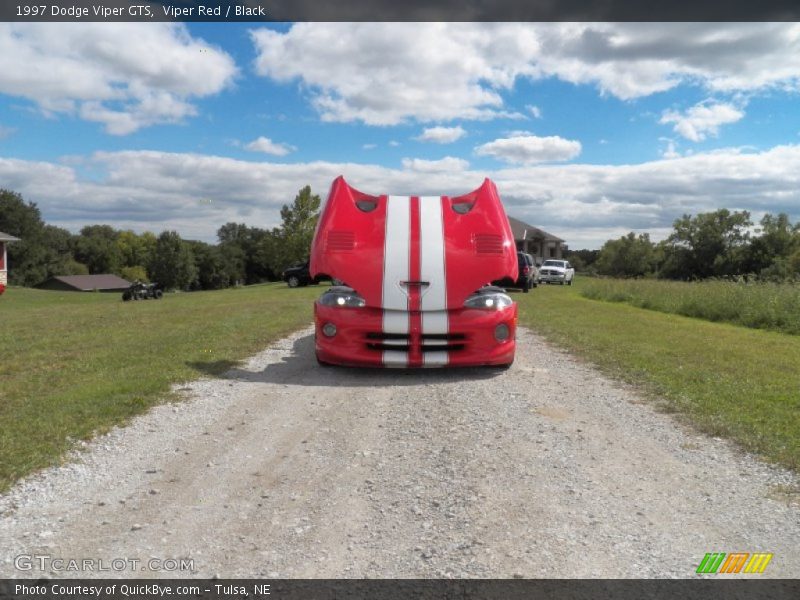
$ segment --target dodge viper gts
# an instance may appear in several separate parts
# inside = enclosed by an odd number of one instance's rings
[[[489,281],[518,278],[517,252],[509,223],[494,184],[488,178],[476,191],[460,196],[431,196],[367,195],[349,186],[341,176],[334,181],[319,220],[311,247],[310,276],[337,279],[345,285],[331,287],[314,303],[316,356],[319,363],[353,366],[418,367],[455,366],[508,366],[514,361],[517,306],[502,288],[491,286]]]

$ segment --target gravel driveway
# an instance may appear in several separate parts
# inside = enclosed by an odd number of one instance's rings
[[[798,477],[741,453],[727,442],[698,435],[623,386],[524,329],[520,331],[517,361],[506,373],[481,369],[406,371],[321,368],[313,360],[313,333],[309,328],[275,344],[223,378],[194,381],[180,389],[186,401],[162,406],[88,445],[72,463],[31,476],[0,498],[0,577],[81,576],[93,573],[37,568],[43,559],[91,559],[94,570],[127,560],[124,570],[103,572],[102,576],[343,577],[691,577],[706,552],[771,552],[775,555],[762,577],[800,577],[800,507],[790,502]],[[188,559],[194,570],[153,572],[141,567],[151,559]]]

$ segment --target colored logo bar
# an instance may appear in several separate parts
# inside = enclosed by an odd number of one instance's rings
[[[706,553],[704,557],[697,568],[696,573],[701,574],[719,574],[723,573],[728,574],[749,573],[763,573],[774,555],[770,553]]]

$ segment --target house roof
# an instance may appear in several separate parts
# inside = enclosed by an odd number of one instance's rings
[[[8,234],[1,232],[0,233],[0,241],[19,241],[19,238],[17,238]]]
[[[130,287],[131,283],[122,278],[112,274],[97,274],[94,275],[55,276],[51,278],[62,282],[76,289],[84,291],[88,291],[96,289],[100,290],[109,289],[122,289]]]
[[[563,242],[566,241],[562,239],[534,226],[527,224],[513,217],[508,217],[509,223],[511,227],[515,240],[524,240],[543,239],[547,241]]]

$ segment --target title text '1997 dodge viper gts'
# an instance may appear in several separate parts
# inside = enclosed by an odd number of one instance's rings
[[[340,177],[335,180],[319,220],[312,245],[310,271],[313,277],[324,276],[342,281],[345,285],[332,287],[315,302],[316,352],[319,363],[352,366],[418,367],[453,366],[509,366],[514,360],[517,306],[503,290],[488,284],[492,281],[519,277],[516,250],[509,223],[494,184],[488,179],[475,191],[462,196],[371,196],[353,189]]]

